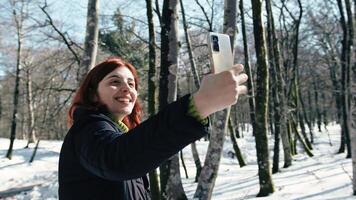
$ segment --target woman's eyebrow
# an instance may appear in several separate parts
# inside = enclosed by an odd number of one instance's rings
[[[108,77],[108,79],[113,78],[117,78],[124,79],[120,76],[115,74],[111,75]]]
[[[113,74],[114,75],[110,75],[107,79],[115,78],[124,79],[123,77],[119,75]],[[132,78],[127,78],[129,82],[130,81],[136,81]]]

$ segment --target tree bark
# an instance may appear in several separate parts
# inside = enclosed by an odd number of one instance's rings
[[[272,171],[274,173],[278,172],[279,168],[278,164],[279,160],[279,138],[283,139],[282,140],[282,144],[284,153],[284,169],[292,165],[292,157],[288,135],[287,130],[287,112],[285,102],[285,83],[283,74],[282,65],[279,46],[278,41],[276,34],[273,15],[272,8],[270,0],[266,0],[266,5],[268,24],[268,31],[270,47],[269,46],[270,52],[271,58],[270,58],[272,65],[271,67],[273,72],[272,79],[276,85],[275,90],[273,93],[274,99],[274,107],[275,129],[275,144],[274,159]]]
[[[13,18],[15,22],[16,29],[17,43],[16,65],[15,82],[15,84],[13,96],[13,106],[11,123],[10,142],[9,148],[7,152],[6,156],[8,159],[12,159],[13,144],[16,137],[17,115],[18,111],[19,91],[20,77],[20,73],[22,61],[22,47],[23,35],[22,31],[23,27],[23,12],[24,6],[22,2],[21,7],[21,13],[17,13],[15,6],[16,2],[12,3],[13,14]]]
[[[225,109],[214,114],[215,115],[215,119],[213,123],[214,130],[210,133],[210,141],[208,147],[207,154],[202,171],[198,180],[198,185],[194,197],[195,198],[207,200],[211,199],[213,190],[217,176],[224,142],[224,140],[227,128],[227,120],[216,120],[219,119],[224,119],[224,117],[229,116],[229,109]]]
[[[190,63],[191,67],[191,71],[193,75],[195,86],[195,88],[199,88],[200,86],[200,81],[198,73],[194,56],[193,51],[191,46],[191,42],[190,37],[188,31],[188,27],[185,16],[185,12],[183,2],[184,1],[180,0],[180,3],[182,15],[182,19],[187,47]],[[196,167],[196,171],[195,182],[197,182],[200,175],[200,173],[202,169],[201,163],[198,152],[195,142],[194,141],[191,145],[191,149],[194,161]]]
[[[230,107],[219,112],[215,113],[215,118],[213,121],[213,125],[214,129],[210,136],[210,142],[208,148],[207,154],[203,168],[200,175],[198,185],[195,193],[193,198],[204,199],[211,199],[212,194],[218,172],[224,141],[227,128],[228,120],[230,113]],[[236,14],[237,6],[236,1],[230,0],[226,0],[224,3],[224,22],[235,21],[236,19]],[[234,39],[236,32],[236,23],[224,23],[223,31],[224,30],[229,32],[223,32],[230,36],[231,46],[232,52],[234,48]]]
[[[181,0],[180,1],[180,3],[182,15],[182,19],[185,36],[189,58],[191,67],[191,70],[193,75],[194,81],[196,88],[199,88],[200,84],[199,76],[197,71],[196,64],[194,57],[193,50],[192,50],[190,37],[188,31],[188,27],[185,16],[185,10],[183,5],[183,1]]]
[[[257,196],[259,197],[266,196],[274,192],[274,188],[270,171],[269,155],[268,148],[267,130],[268,122],[267,124],[268,104],[269,82],[268,64],[267,66],[266,50],[264,34],[264,29],[262,19],[262,11],[261,7],[262,1],[260,0],[251,0],[253,19],[254,36],[255,40],[255,46],[257,61],[257,78],[255,102],[256,102],[256,117],[255,122],[253,125],[253,131],[255,136],[258,167],[259,180],[260,186],[260,190]]]
[[[36,141],[35,126],[35,120],[33,104],[32,89],[32,74],[31,69],[28,68],[31,66],[27,66],[26,73],[26,91],[27,89],[26,97],[26,101],[28,112],[28,121],[27,140],[28,140],[26,148],[27,147],[28,147],[30,143],[34,143]]]
[[[353,173],[353,195],[356,195],[356,48],[354,47],[352,52],[349,53],[350,58],[350,62],[349,62],[351,70],[352,76],[352,77],[350,85],[351,93],[350,118],[350,137],[352,150],[351,157],[352,155]],[[355,35],[354,37],[356,22],[356,1],[354,0],[354,14],[352,17],[351,6],[349,0],[345,0],[346,4],[346,8],[348,19],[348,25],[350,37],[350,46],[354,46],[356,42]]]
[[[305,106],[303,99],[301,95],[301,92],[299,92],[300,103],[302,110],[303,114],[302,118],[304,119],[308,126],[310,138],[310,143],[313,144],[313,140],[314,136],[313,138],[314,132],[313,134],[313,129],[310,119],[308,119],[308,118]],[[306,134],[305,137],[307,138]],[[309,146],[312,147],[312,145]]]
[[[178,0],[164,0],[163,4],[161,34],[161,61],[160,82],[159,105],[160,109],[177,99],[177,81],[178,59],[178,4],[179,4]],[[183,189],[179,167],[179,158],[177,153],[160,166],[161,196],[164,199],[187,199]]]
[[[230,131],[231,129],[229,136],[230,134],[231,143],[232,141],[234,151],[240,167],[242,167],[246,166],[246,164],[243,157],[240,149],[236,140],[235,134],[234,133],[234,129],[232,123],[231,116],[229,119],[229,124],[228,124]]]
[[[156,112],[156,80],[156,50],[155,45],[156,47],[155,33],[153,17],[152,1],[150,0],[146,0],[146,11],[148,24],[149,36],[149,57],[148,86],[148,110],[149,116],[153,116]],[[157,169],[153,169],[149,174],[150,187],[151,195],[152,199],[159,200],[160,200],[160,190]]]
[[[342,125],[344,132],[344,137],[347,148],[347,158],[351,157],[350,131],[350,123],[349,104],[349,100],[348,96],[349,94],[348,90],[349,84],[348,86],[349,74],[348,59],[347,57],[350,51],[349,42],[349,34],[344,13],[344,9],[341,0],[337,0],[339,10],[340,14],[340,23],[342,27],[343,31],[342,47],[341,60],[342,71],[341,76],[341,83],[342,87],[341,96],[341,103],[343,112],[342,115],[343,120],[342,121]]]
[[[32,163],[34,161],[38,148],[40,140],[39,138],[37,141],[34,149],[30,159],[29,162],[30,163]]]
[[[91,69],[95,66],[97,51],[98,46],[99,22],[99,0],[88,0],[87,20],[86,29],[86,34],[84,44],[84,50],[80,68],[80,73],[78,78],[78,82],[82,81],[85,76],[89,71]]]
[[[239,5],[241,20],[241,26],[243,39],[244,53],[244,63],[245,71],[249,78],[247,82],[248,91],[249,101],[250,116],[251,124],[254,124],[255,118],[255,102],[254,85],[253,80],[254,82],[254,76],[253,76],[250,64],[249,53],[249,49],[247,41],[246,31],[244,13],[244,9],[243,0],[240,0]]]

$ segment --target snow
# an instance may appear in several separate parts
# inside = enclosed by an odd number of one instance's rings
[[[314,134],[313,157],[308,157],[303,151],[301,147],[298,147],[298,155],[294,156],[292,166],[288,168],[282,168],[283,164],[283,152],[280,156],[280,172],[272,175],[275,188],[275,192],[269,196],[257,198],[256,196],[259,191],[258,169],[257,164],[254,139],[250,133],[244,133],[245,137],[238,139],[238,143],[247,164],[247,166],[240,168],[236,158],[231,158],[228,152],[233,150],[231,142],[226,138],[222,159],[212,198],[214,200],[230,200],[253,199],[271,200],[278,199],[301,199],[306,200],[335,199],[356,199],[352,194],[352,165],[351,159],[346,159],[345,153],[341,154],[337,154],[340,141],[340,126],[336,124],[330,125],[320,133],[315,129]],[[14,188],[37,185],[28,191],[23,192],[14,196],[0,199],[20,199],[27,200],[31,199],[36,200],[48,199],[53,200],[58,198],[57,195],[58,184],[57,179],[58,157],[62,142],[60,141],[41,141],[37,153],[34,163],[28,163],[32,153],[34,146],[24,150],[27,141],[20,140],[16,140],[14,144],[14,150],[12,160],[8,160],[5,156],[9,145],[9,139],[0,137],[0,193]],[[185,178],[185,174],[182,167],[181,173],[184,186],[188,199],[192,199],[197,185],[194,181],[195,173],[194,161],[192,160],[190,145],[183,150],[184,160],[188,170],[189,179]],[[204,155],[208,146],[208,142],[201,140],[196,142],[198,150],[200,154],[201,161],[204,162]],[[269,136],[270,157],[272,160],[273,152],[273,136]]]

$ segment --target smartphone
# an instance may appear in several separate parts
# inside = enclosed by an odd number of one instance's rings
[[[231,49],[230,38],[227,34],[216,33],[214,32],[209,32],[207,38],[210,56],[210,60],[212,68],[212,73],[219,73],[226,70],[230,69],[233,65],[233,54]]]

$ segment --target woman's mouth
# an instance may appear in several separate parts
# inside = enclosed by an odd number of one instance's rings
[[[129,98],[128,98],[118,97],[120,98],[115,98],[116,100],[122,103],[130,103],[133,101]]]

